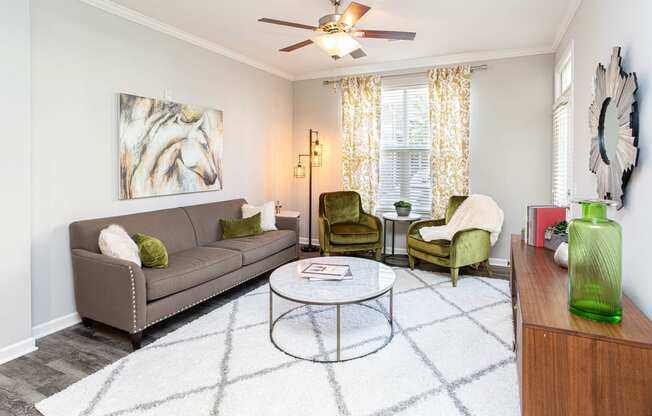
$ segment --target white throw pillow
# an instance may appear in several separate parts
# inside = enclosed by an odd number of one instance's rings
[[[265,203],[261,206],[255,206],[248,204],[242,205],[242,214],[243,218],[247,218],[252,216],[260,212],[261,214],[261,227],[263,231],[270,231],[277,230],[275,223],[276,219],[275,210],[275,205],[274,201],[270,201]]]
[[[122,226],[115,224],[111,224],[100,232],[98,243],[102,254],[112,257],[133,262],[140,266],[141,266],[141,260],[139,254],[139,250],[137,245]]]

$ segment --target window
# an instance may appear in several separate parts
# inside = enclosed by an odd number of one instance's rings
[[[393,203],[402,199],[411,202],[414,213],[430,214],[431,207],[430,151],[431,147],[428,105],[428,89],[426,77],[412,77],[387,78],[383,80],[380,146],[380,178],[377,209],[381,211],[394,211]]]
[[[571,191],[571,148],[572,144],[571,131],[573,71],[572,66],[572,53],[567,53],[557,66],[555,72],[555,104],[553,109],[552,172],[552,201],[554,205],[566,207],[570,205]]]
[[[556,108],[553,114],[553,140],[552,159],[553,163],[552,168],[552,190],[553,204],[559,206],[569,206],[569,198],[568,167],[568,153],[569,107],[567,103],[563,103]]]

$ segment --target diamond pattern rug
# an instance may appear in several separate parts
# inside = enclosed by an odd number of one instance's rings
[[[260,415],[324,416],[393,415],[507,416],[519,414],[518,395],[508,283],[502,280],[464,276],[453,289],[449,276],[431,272],[396,268],[397,279],[394,291],[394,338],[385,348],[364,358],[338,364],[319,364],[295,359],[277,350],[269,340],[269,290],[267,284],[223,306],[37,404],[36,408],[46,416]],[[301,356],[333,357],[335,342],[334,307],[309,307],[292,312],[275,327],[275,339],[285,349]],[[387,311],[387,297],[367,303],[372,309],[354,305],[342,307],[342,355],[368,352],[383,344],[389,334],[389,325],[377,311]],[[274,297],[274,316],[298,305]]]

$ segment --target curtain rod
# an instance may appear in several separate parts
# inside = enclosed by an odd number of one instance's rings
[[[423,75],[427,74],[427,71],[423,71],[421,72],[407,73],[401,74],[381,75],[381,78],[390,78],[406,76],[417,75]],[[478,71],[486,70],[490,67],[486,64],[481,65],[471,66],[471,72]],[[323,85],[327,85],[336,84],[344,78],[338,78],[340,79],[326,80],[323,81]]]

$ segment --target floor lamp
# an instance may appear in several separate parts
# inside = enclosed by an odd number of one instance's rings
[[[294,178],[305,178],[306,175],[305,168],[302,163],[302,157],[308,157],[309,195],[308,226],[308,244],[302,247],[302,251],[307,252],[313,252],[318,251],[319,247],[312,245],[312,189],[313,167],[321,167],[321,146],[319,140],[319,132],[310,129],[309,134],[309,154],[299,154],[297,166],[294,169]]]

